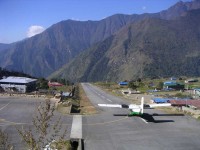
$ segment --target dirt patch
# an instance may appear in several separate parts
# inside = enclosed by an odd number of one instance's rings
[[[69,114],[71,110],[71,106],[67,106],[60,104],[58,104],[56,109],[59,113],[64,114]]]

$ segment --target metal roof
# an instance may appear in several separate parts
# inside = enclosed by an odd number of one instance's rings
[[[4,79],[2,79],[1,78],[0,83],[25,83],[23,84],[28,83],[38,80],[36,79],[29,78],[23,77],[18,77],[10,76]]]
[[[128,85],[128,82],[119,82],[119,85]]]
[[[156,97],[152,99],[154,100],[153,101],[156,103],[167,103],[169,99],[170,100],[171,99],[163,98]]]
[[[173,105],[176,106],[182,106],[189,105],[196,106],[194,107],[200,108],[200,100],[169,100],[169,101],[172,105],[173,107]]]

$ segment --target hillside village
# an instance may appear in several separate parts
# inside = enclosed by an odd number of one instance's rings
[[[180,77],[180,78],[171,77],[171,78],[148,80],[150,79],[140,79],[133,81],[122,81],[117,84],[115,83],[93,83],[99,85],[106,88],[116,94],[117,92],[120,96],[124,96],[133,102],[137,103],[139,99],[143,96],[145,96],[146,103],[169,103],[178,110],[181,110],[191,114],[198,119],[200,116],[200,82],[198,78],[185,78]],[[65,82],[55,82],[55,79],[51,81],[45,81],[47,86],[38,87],[37,79],[33,79],[25,77],[19,77],[9,76],[0,80],[0,89],[1,95],[21,95],[19,94],[26,95],[31,95],[34,97],[53,97],[57,98],[64,97],[73,97],[72,88],[67,87]],[[70,86],[68,80],[67,85]],[[64,81],[63,79],[59,81]],[[58,100],[61,101],[61,99]]]

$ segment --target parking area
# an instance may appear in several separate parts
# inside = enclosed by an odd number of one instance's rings
[[[44,98],[34,98],[22,97],[4,96],[0,96],[0,127],[4,132],[8,134],[10,140],[15,149],[25,149],[22,143],[22,141],[18,134],[17,129],[26,128],[33,128],[32,122],[34,114],[35,115],[36,115],[37,109],[36,109],[39,105],[39,104],[45,100]],[[72,117],[68,116],[62,116],[63,126],[63,127],[67,127],[67,131],[70,131],[72,119]],[[55,114],[53,118],[52,119],[52,126],[55,119],[56,120],[62,115],[57,112],[55,112]],[[69,137],[68,133],[66,137],[66,138]]]

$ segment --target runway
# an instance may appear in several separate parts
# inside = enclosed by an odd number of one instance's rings
[[[85,148],[88,150],[131,150],[161,150],[193,150],[200,149],[200,144],[199,140],[200,136],[200,122],[199,122],[188,116],[175,116],[171,115],[153,116],[157,123],[151,122],[147,122],[139,117],[128,117],[124,115],[118,116],[113,116],[113,114],[126,114],[129,112],[125,109],[115,108],[107,108],[101,107],[100,109],[97,105],[98,103],[119,104],[125,103],[127,104],[129,103],[117,97],[110,95],[96,87],[95,87],[90,84],[83,84],[84,89],[89,98],[95,107],[97,107],[99,114],[91,116],[83,117],[83,136],[85,140]],[[159,114],[163,114],[163,112],[158,111],[154,109],[145,109],[144,112],[152,114],[154,113]]]

